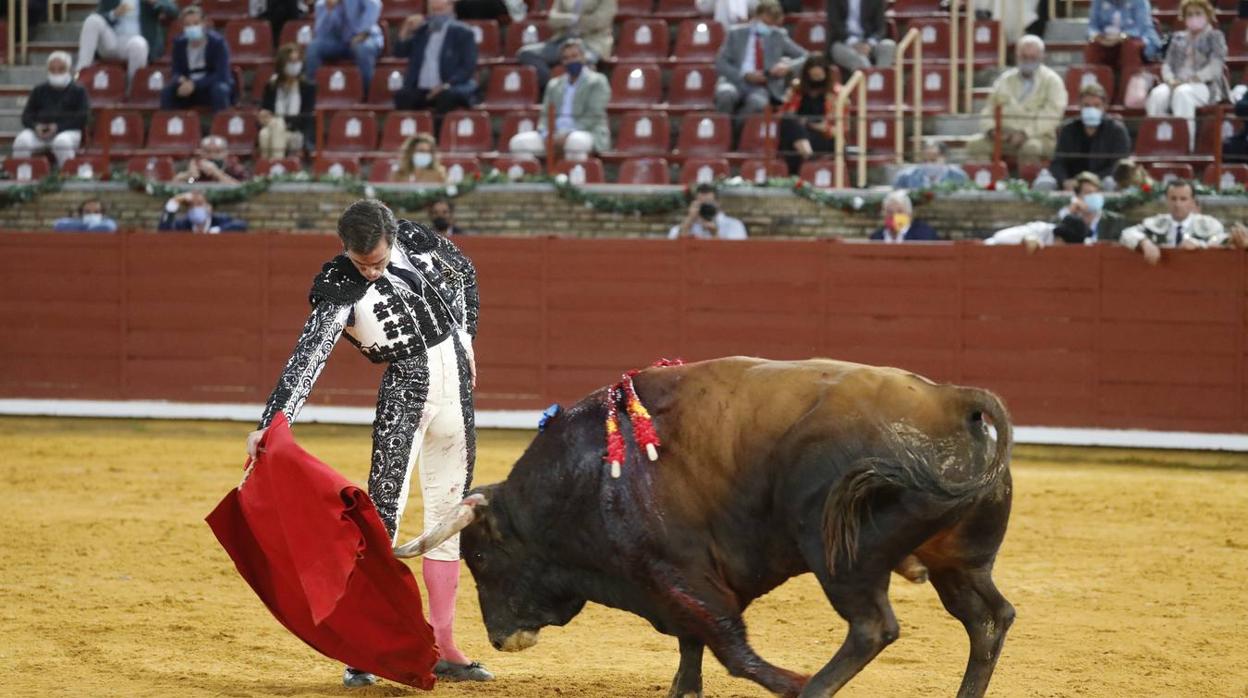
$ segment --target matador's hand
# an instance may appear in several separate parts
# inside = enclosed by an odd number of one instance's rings
[[[258,453],[262,453],[263,449],[259,449],[259,443],[268,428],[253,431],[248,436],[246,442],[247,453],[250,458],[256,458]]]

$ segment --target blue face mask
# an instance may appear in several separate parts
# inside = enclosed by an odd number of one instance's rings
[[[772,31],[772,27],[766,23],[759,21],[761,22],[756,22],[754,27],[755,31],[759,37],[766,37]]]
[[[191,208],[188,212],[187,218],[194,226],[198,226],[202,225],[210,220],[210,216],[207,207],[197,206]]]
[[[1104,195],[1099,192],[1093,192],[1082,196],[1083,201],[1089,210],[1094,213],[1099,213],[1103,210],[1104,204]]]
[[[566,73],[573,79],[578,78],[584,68],[584,64],[579,61],[574,61],[565,64]]]
[[[448,15],[431,15],[428,19],[431,30],[436,32],[442,30],[449,22],[452,16]]]
[[[1082,107],[1080,114],[1082,123],[1086,126],[1092,128],[1096,128],[1102,123],[1103,117],[1103,111],[1095,107]]]
[[[190,41],[201,41],[204,37],[204,31],[202,25],[192,25],[184,27],[183,34]]]

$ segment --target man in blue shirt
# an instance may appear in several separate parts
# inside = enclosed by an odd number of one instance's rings
[[[207,105],[215,112],[229,108],[233,102],[234,86],[228,47],[223,37],[218,33],[207,29],[201,8],[192,4],[182,10],[181,17],[183,33],[175,40],[172,51],[172,81],[161,92],[161,109],[183,109]]]
[[[104,215],[104,207],[102,201],[96,198],[89,198],[80,204],[77,217],[66,217],[56,220],[53,227],[54,231],[63,232],[115,232],[117,228],[116,221]]]
[[[305,58],[305,76],[315,83],[317,70],[324,61],[349,58],[354,59],[361,76],[365,93],[369,91],[375,66],[383,45],[383,39],[378,22],[382,8],[380,0],[318,0],[315,6],[315,15],[313,41],[307,47]]]

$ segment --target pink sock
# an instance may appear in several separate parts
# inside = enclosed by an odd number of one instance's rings
[[[423,575],[428,594],[429,616],[439,650],[443,659],[458,664],[466,664],[470,661],[456,646],[453,637],[456,598],[459,574],[459,561],[442,561],[424,558],[422,566]]]

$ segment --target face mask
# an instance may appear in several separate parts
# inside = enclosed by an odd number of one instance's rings
[[[1088,127],[1095,128],[1099,126],[1102,122],[1103,116],[1103,111],[1095,107],[1082,107],[1081,112],[1081,120],[1084,125]]]
[[[450,229],[450,221],[444,217],[436,217],[431,221],[434,228],[437,232],[444,233]]]
[[[103,217],[103,213],[84,213],[82,216],[82,222],[88,226],[96,226],[102,223]]]
[[[431,30],[436,32],[442,30],[449,22],[451,18],[450,15],[430,15],[428,20]]]
[[[1018,63],[1019,70],[1022,75],[1029,78],[1034,75],[1040,65],[1040,61],[1029,61],[1027,62],[1022,62]]]
[[[57,89],[62,89],[68,86],[71,81],[71,75],[66,71],[65,73],[55,74],[49,74],[47,80],[51,86]]]
[[[576,61],[565,64],[565,69],[567,73],[571,78],[576,79],[581,73],[584,67],[582,62]]]
[[[184,35],[189,41],[196,42],[204,39],[204,31],[202,25],[193,25],[184,27]]]
[[[289,77],[298,77],[302,71],[302,63],[298,61],[292,61],[285,64],[284,71],[285,75]]]
[[[1186,26],[1189,31],[1193,33],[1197,33],[1204,30],[1206,28],[1208,21],[1204,15],[1191,15],[1186,20]]]
[[[904,213],[895,213],[890,215],[887,221],[887,227],[892,231],[897,233],[909,227],[911,220],[911,215]]]
[[[771,26],[765,23],[761,22],[755,22],[755,30],[756,34],[760,37],[765,37],[769,35],[772,30]]]
[[[197,226],[197,227],[209,221],[210,217],[207,207],[199,206],[194,206],[188,212],[188,218],[192,225]]]
[[[1089,211],[1095,213],[1099,213],[1103,210],[1104,202],[1104,195],[1099,192],[1093,192],[1083,196],[1082,198]]]
[[[428,167],[432,164],[433,158],[432,153],[422,152],[414,152],[412,158],[412,162],[415,167],[423,169]]]

